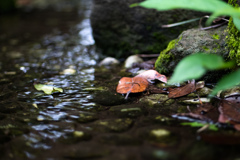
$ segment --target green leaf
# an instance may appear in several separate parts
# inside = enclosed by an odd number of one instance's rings
[[[169,84],[173,83],[177,83],[192,79],[197,79],[204,75],[205,74],[207,70],[212,70],[216,69],[229,68],[233,66],[235,64],[232,62],[224,62],[223,58],[221,56],[214,54],[207,54],[201,53],[197,53],[188,56],[181,60],[176,67],[173,74],[171,78],[168,82]]]
[[[140,6],[147,8],[156,9],[161,11],[175,9],[188,9],[201,11],[208,12],[214,12],[218,10],[226,9],[230,9],[233,8],[233,7],[226,3],[222,1],[218,0],[148,0],[137,4]]]
[[[202,127],[206,125],[210,125],[209,126],[208,128],[211,130],[216,131],[218,130],[218,127],[214,124],[201,123],[197,122],[184,122],[180,124],[183,125],[188,125],[192,127]]]
[[[215,95],[221,90],[229,89],[230,88],[234,86],[239,84],[240,82],[240,69],[238,69],[238,70],[229,74],[225,76],[217,83],[216,87],[215,87],[210,95]]]
[[[240,30],[240,19],[237,17],[233,17],[233,22],[237,29]]]
[[[234,17],[240,17],[240,9],[238,8],[236,8],[220,0],[147,0],[140,3],[136,3],[131,5],[131,7],[140,6],[151,9],[155,9],[161,11],[169,10],[174,9],[186,9],[200,11],[213,13],[208,20],[207,22],[208,26],[216,17],[224,15]]]
[[[42,91],[46,94],[51,94],[55,92],[63,92],[63,89],[61,88],[59,88],[47,85],[41,84],[34,84],[35,89],[39,91]]]

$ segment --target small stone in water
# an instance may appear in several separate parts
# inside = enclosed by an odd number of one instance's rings
[[[64,70],[63,69],[63,73],[62,71],[61,74],[70,75],[72,75],[76,73],[76,70],[74,69],[69,68]]]
[[[134,63],[139,63],[143,62],[143,59],[136,55],[131,55],[133,56],[130,56],[126,59],[124,67],[127,68],[131,68]]]
[[[99,66],[105,66],[116,65],[120,63],[118,60],[112,57],[106,57],[106,58],[102,60],[99,64]]]

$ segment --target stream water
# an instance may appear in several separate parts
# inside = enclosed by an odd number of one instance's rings
[[[35,159],[39,160],[76,159],[132,160],[143,159],[194,159],[198,160],[207,159],[240,159],[238,145],[240,141],[239,134],[234,132],[233,140],[228,136],[229,142],[236,141],[238,142],[218,145],[218,141],[222,140],[222,134],[216,135],[214,131],[208,131],[200,137],[196,132],[195,128],[179,125],[182,121],[171,117],[170,115],[179,111],[188,113],[186,105],[175,105],[175,100],[170,101],[167,105],[142,103],[139,99],[142,95],[131,96],[127,101],[122,95],[116,93],[115,89],[119,79],[126,74],[118,68],[106,68],[96,66],[100,55],[96,52],[90,26],[90,16],[92,4],[92,0],[73,1],[61,1],[55,8],[33,11],[29,8],[23,11],[0,17],[0,101],[0,159]],[[33,84],[43,84],[52,85],[63,89],[63,93],[56,93],[49,95],[35,89]],[[232,133],[232,130],[223,133],[227,135]]]

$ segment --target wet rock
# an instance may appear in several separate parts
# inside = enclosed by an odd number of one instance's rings
[[[176,124],[176,119],[170,117],[170,114],[169,116],[159,115],[164,112],[160,111],[161,112],[154,110],[152,112],[158,115],[148,115],[152,113],[150,113],[146,116],[143,117],[145,118],[142,118],[135,123],[134,126],[138,128],[145,126],[158,125],[163,125],[167,126],[169,125]]]
[[[199,89],[195,92],[191,93],[186,96],[191,97],[198,97],[198,95],[201,97],[205,97],[209,95],[212,91],[213,90],[207,87],[202,87],[204,88]]]
[[[127,102],[122,95],[118,94],[108,91],[102,91],[100,92],[95,92],[93,96],[93,101],[97,103],[98,104],[108,106],[112,106],[122,104]]]
[[[67,136],[63,136],[59,138],[59,140],[61,143],[68,144],[74,144],[79,142],[82,141],[90,140],[91,139],[91,135],[88,133],[81,131],[75,131],[71,133],[66,135]]]
[[[79,114],[78,122],[84,123],[93,121],[99,118],[97,117],[96,113],[88,112],[83,112]]]
[[[120,105],[118,106],[114,106],[109,109],[109,111],[113,112],[116,115],[120,117],[137,117],[143,115],[143,112],[140,106],[139,108],[138,105],[135,105],[134,107],[131,105]]]
[[[120,119],[120,118],[118,119],[114,119],[102,120],[96,121],[94,125],[96,130],[105,131],[117,132],[121,132],[125,131],[129,129],[133,123],[133,120],[129,119],[131,118],[126,118]]]
[[[105,66],[116,65],[120,63],[116,58],[111,57],[107,57],[103,59],[99,64],[99,66]]]
[[[29,106],[31,106],[30,104],[21,102],[14,101],[9,103],[10,102],[7,102],[8,101],[11,101],[11,99],[7,99],[6,98],[6,102],[2,102],[1,104],[0,102],[0,112],[3,113],[14,113],[20,110],[23,110],[27,108],[32,108]]]
[[[148,96],[146,96],[144,97],[139,100],[140,102],[145,103],[152,107],[157,104],[161,104],[165,106],[167,106],[175,102],[175,100],[173,99],[169,99],[167,95],[163,94],[152,94]]]
[[[160,12],[152,9],[148,9],[140,7],[131,8],[128,6],[142,0],[130,0],[126,1],[112,0],[94,0],[94,4],[92,13],[91,18],[91,23],[93,30],[93,34],[97,47],[101,49],[103,54],[110,56],[119,58],[120,57],[126,58],[131,54],[148,53],[152,54],[155,53],[159,54],[159,51],[163,50],[169,41],[177,37],[181,32],[187,28],[190,28],[198,26],[198,22],[196,22],[171,28],[161,28],[162,25],[172,23],[179,22],[190,19],[204,16],[206,14],[202,13],[188,10],[175,10]]]
[[[227,32],[225,32],[226,26],[223,26],[218,28],[209,30],[191,29],[185,31],[181,34],[180,34],[178,38],[170,43],[169,42],[168,48],[161,52],[159,57],[155,64],[156,69],[159,73],[168,74],[173,72],[173,70],[181,59],[191,54],[201,52],[210,53],[214,53],[219,55],[227,59],[228,55],[228,50],[226,46],[225,39],[227,35]],[[208,74],[207,80],[211,81],[218,80],[220,76],[222,76],[222,72],[221,70],[220,74],[212,74],[216,72],[212,72]]]
[[[198,98],[193,99],[181,100],[179,100],[178,103],[191,105],[196,104],[201,104]],[[210,102],[210,98],[200,98],[201,102],[204,103]]]
[[[230,89],[225,90],[220,93],[220,98],[225,98],[229,96],[238,95],[240,95],[240,87],[238,86],[236,86]]]
[[[158,123],[167,124],[169,124],[173,121],[175,120],[173,118],[161,115],[158,116],[154,117],[154,121]]]
[[[126,68],[131,68],[132,67],[134,63],[139,63],[143,62],[143,59],[136,55],[131,55],[133,56],[129,56],[126,60],[124,66]]]
[[[139,137],[145,139],[145,140],[150,142],[159,144],[160,145],[168,146],[172,146],[178,143],[178,139],[170,130],[163,128],[156,128],[148,127],[143,129],[143,128],[138,131],[139,133]]]

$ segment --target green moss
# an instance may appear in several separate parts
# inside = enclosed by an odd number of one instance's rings
[[[202,47],[207,53],[210,49],[208,47],[204,46]]]
[[[214,34],[213,36],[212,34],[212,38],[218,40],[219,40],[220,36],[218,34]]]
[[[237,64],[240,65],[240,33],[233,23],[233,19],[231,17],[228,24],[227,33],[228,31],[228,36],[226,37],[226,41],[229,51],[229,55],[230,59],[232,59],[236,60]],[[228,3],[236,7],[238,7],[237,0],[229,0],[229,2]]]
[[[161,52],[155,64],[155,68],[158,72],[163,73],[167,73],[170,71],[165,67],[163,66],[167,66],[164,64],[168,64],[172,59],[173,61],[174,57],[172,54],[169,54],[169,51],[173,48],[175,47],[176,43],[178,43],[179,40],[181,40],[182,37],[179,37],[181,38],[170,41],[166,49]]]

